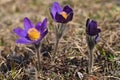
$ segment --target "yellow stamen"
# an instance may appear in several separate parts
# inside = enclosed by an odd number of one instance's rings
[[[40,37],[40,33],[37,29],[33,28],[32,28],[28,30],[28,37],[32,40],[38,40]]]
[[[59,13],[66,19],[67,19],[68,15],[67,13],[63,11],[64,12]]]

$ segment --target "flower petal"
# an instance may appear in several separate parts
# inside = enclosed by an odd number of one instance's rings
[[[42,23],[40,22],[38,22],[35,27],[38,31],[40,31],[40,27]]]
[[[47,19],[46,17],[42,23],[40,22],[37,23],[36,28],[39,32],[40,30],[40,33],[44,32],[45,28],[46,30],[47,24]]]
[[[27,35],[26,31],[20,28],[16,28],[13,30],[18,36],[23,37],[25,37]]]
[[[40,27],[40,32],[43,33],[47,26],[47,18],[45,18]]]
[[[68,14],[72,12],[73,12],[72,8],[71,8],[67,5],[63,8],[63,12],[64,11]]]
[[[100,35],[98,33],[95,37],[95,44],[99,41],[100,37]]]
[[[31,41],[25,38],[21,38],[17,40],[16,39],[16,43],[25,44],[31,44]]]
[[[33,27],[33,25],[30,20],[26,17],[24,19],[24,25],[25,31],[28,31],[28,29]]]
[[[100,33],[101,31],[101,29],[97,29],[97,33]]]
[[[56,14],[55,18],[56,22],[62,23],[66,23],[65,20],[65,19],[61,14],[57,13]]]
[[[73,12],[71,12],[70,14],[69,12],[67,19],[66,18],[66,23],[72,20],[73,18]]]
[[[92,20],[89,25],[89,34],[92,35],[96,35],[97,33],[97,22],[93,20]]]
[[[89,17],[86,22],[86,27],[88,27],[90,22],[90,21]]]
[[[47,33],[48,33],[48,29],[41,34],[41,38],[44,38]]]
[[[51,15],[52,13],[52,15],[54,19],[57,11],[58,13],[62,11],[62,9],[59,3],[58,2],[54,2],[52,6]]]
[[[97,22],[93,20],[91,22],[94,27],[97,28]]]

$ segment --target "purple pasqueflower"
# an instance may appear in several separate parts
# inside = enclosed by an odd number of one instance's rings
[[[48,30],[46,26],[47,26],[47,19],[45,18],[43,22],[38,22],[35,26],[26,16],[24,19],[24,30],[21,28],[16,28],[13,30],[20,38],[16,40],[17,43],[26,44],[37,44],[45,37],[48,32]]]
[[[86,33],[91,36],[94,36],[101,32],[102,31],[98,28],[97,27],[97,22],[95,20],[91,20],[88,18],[86,22]]]
[[[71,9],[68,5],[64,6],[63,10],[62,8],[58,2],[54,2],[52,5],[51,12],[50,12],[52,17],[56,22],[61,23],[66,23],[72,20],[73,16],[73,12],[72,7]]]

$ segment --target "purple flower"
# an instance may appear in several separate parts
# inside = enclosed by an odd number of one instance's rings
[[[17,43],[26,44],[38,44],[45,36],[48,32],[48,30],[46,26],[47,26],[47,19],[45,18],[43,22],[38,22],[35,26],[26,16],[24,19],[24,30],[21,28],[16,28],[13,30],[20,38],[16,40]]]
[[[62,8],[58,2],[54,2],[52,5],[51,14],[52,17],[56,22],[61,23],[66,23],[72,20],[73,16],[73,12],[72,8],[70,8],[67,4],[62,10]]]
[[[86,33],[91,36],[94,36],[101,32],[102,31],[98,28],[97,27],[97,22],[93,20],[87,19],[86,24]]]

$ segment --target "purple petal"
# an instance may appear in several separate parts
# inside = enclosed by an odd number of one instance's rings
[[[73,18],[73,12],[71,12],[70,14],[69,12],[67,19],[66,18],[66,23],[72,20]]]
[[[47,18],[45,18],[41,25],[40,30],[41,33],[43,33],[47,26]]]
[[[13,30],[18,36],[23,37],[25,37],[27,35],[26,31],[20,28],[16,28]]]
[[[24,27],[27,32],[28,30],[28,29],[33,27],[33,25],[30,20],[26,17],[24,19]]]
[[[68,5],[64,7],[63,10],[64,11],[68,14],[74,11],[72,10]]]
[[[97,22],[93,20],[91,22],[94,27],[97,28]]]
[[[58,12],[58,13],[62,11],[62,9],[59,3],[58,2],[54,2],[52,6],[52,8],[51,12],[53,17],[55,18],[56,13]]]
[[[41,27],[40,27],[42,23],[40,22],[38,22],[35,27],[39,32],[40,30]]]
[[[95,38],[95,43],[97,43],[98,42],[100,38],[99,34],[97,34]]]
[[[31,41],[25,38],[21,38],[17,40],[16,39],[16,43],[25,44],[31,44]]]
[[[48,33],[48,29],[41,34],[41,38],[44,38],[47,33]]]
[[[89,25],[89,34],[92,35],[96,35],[97,33],[97,22],[92,20]]]
[[[100,33],[101,31],[101,29],[97,29],[97,33]]]
[[[57,13],[56,12],[55,20],[56,18],[56,22],[63,23],[65,23],[65,19],[61,14]]]
[[[89,17],[86,22],[86,33],[89,34],[90,26],[89,27],[90,21]]]
[[[88,27],[90,22],[90,21],[89,17],[86,22],[86,27]]]
[[[40,33],[44,32],[45,28],[46,30],[47,24],[47,19],[46,17],[42,23],[40,22],[37,23],[36,28],[39,32],[40,30]]]

